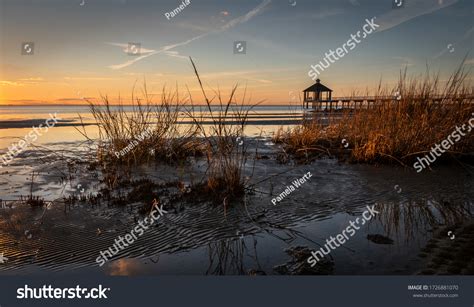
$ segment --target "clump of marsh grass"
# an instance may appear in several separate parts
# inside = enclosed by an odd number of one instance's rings
[[[181,119],[180,113],[186,104],[180,99],[178,90],[172,92],[167,92],[164,86],[160,103],[154,103],[147,91],[146,82],[141,96],[137,97],[133,89],[132,94],[132,104],[125,108],[119,97],[119,104],[112,106],[107,96],[102,96],[102,104],[89,103],[90,110],[99,127],[99,142],[97,154],[99,161],[125,164],[131,166],[152,159],[157,159],[170,162],[184,159],[197,153],[200,147],[195,138],[197,131],[194,125],[180,126]]]
[[[248,114],[252,110],[252,106],[246,105],[246,91],[244,91],[243,97],[240,103],[236,102],[236,95],[238,84],[233,87],[228,98],[225,100],[220,91],[214,91],[214,96],[210,98],[205,91],[200,77],[196,67],[192,59],[190,58],[196,76],[205,101],[205,108],[206,112],[202,112],[200,118],[194,114],[190,114],[202,137],[205,141],[206,147],[205,155],[207,160],[207,179],[204,187],[206,191],[214,196],[214,200],[222,202],[226,205],[232,199],[243,195],[245,191],[245,182],[243,173],[247,159],[247,144],[243,141],[244,129],[247,122]],[[204,115],[211,120],[204,121]],[[214,99],[218,102],[213,104]]]
[[[20,194],[20,201],[24,202],[32,207],[43,207],[46,203],[42,197],[33,195],[33,188],[35,176],[35,173],[34,170],[31,176],[30,189],[30,193],[27,198],[23,198],[22,194],[21,196]]]
[[[207,95],[194,62],[190,59],[205,101],[204,112],[195,113],[191,93],[187,90],[191,105],[186,105],[180,98],[177,91],[167,93],[164,87],[160,104],[153,103],[145,88],[140,98],[132,95],[132,104],[127,111],[121,102],[118,106],[111,104],[107,96],[102,96],[102,104],[89,103],[90,109],[99,127],[99,144],[97,152],[98,159],[107,169],[103,179],[111,189],[116,185],[119,177],[118,168],[119,164],[125,164],[129,167],[148,161],[151,155],[155,160],[166,161],[184,160],[188,157],[200,155],[206,157],[207,169],[204,181],[193,186],[193,195],[199,194],[199,199],[210,199],[227,205],[232,199],[242,196],[245,192],[244,170],[247,162],[247,144],[243,142],[244,129],[252,106],[247,106],[246,91],[240,103],[237,102],[236,94],[238,86],[233,87],[228,98],[224,99],[220,91],[215,91],[212,99]],[[126,150],[131,143],[137,143],[130,150]],[[83,129],[81,133],[88,138]]]
[[[274,143],[283,144],[284,154],[289,154],[296,158],[296,160],[309,162],[311,160],[322,156],[331,155],[328,148],[332,147],[332,143],[327,134],[326,129],[321,123],[314,121],[305,121],[304,123],[293,128],[289,128],[286,130],[279,128],[275,133],[272,139]],[[283,160],[288,162],[288,158]]]
[[[376,92],[375,103],[371,108],[361,109],[346,113],[338,122],[325,126],[310,122],[306,122],[290,131],[280,132],[275,141],[281,142],[288,152],[295,153],[315,147],[325,142],[328,146],[322,146],[330,150],[343,147],[344,139],[350,146],[350,160],[354,162],[374,163],[385,162],[397,162],[403,164],[410,162],[418,156],[427,154],[435,144],[439,144],[458,127],[468,123],[469,119],[474,116],[474,90],[468,83],[467,74],[461,66],[451,76],[443,86],[438,75],[430,75],[428,70],[424,78],[408,78],[406,70],[401,73],[396,88],[392,89],[384,88],[380,85]],[[470,133],[464,136],[450,148],[449,152],[444,154],[444,159],[453,155],[468,154],[474,152],[474,134]],[[394,92],[398,92],[401,96],[390,101],[382,101],[383,97],[392,96]]]

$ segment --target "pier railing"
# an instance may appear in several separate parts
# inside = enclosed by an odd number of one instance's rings
[[[371,108],[377,105],[395,103],[399,102],[403,98],[399,96],[356,96],[354,97],[335,97],[329,100],[316,100],[311,98],[307,99],[303,102],[303,107],[309,107],[309,103],[311,103],[311,108],[317,110],[324,110],[322,111],[330,110],[353,109],[366,109]],[[432,95],[429,97],[410,97],[410,101],[425,101],[431,103],[441,103],[445,104],[458,103],[460,100],[465,101],[474,102],[474,95],[468,96],[451,97],[443,95]]]

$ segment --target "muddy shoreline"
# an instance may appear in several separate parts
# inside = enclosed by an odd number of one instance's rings
[[[2,247],[10,260],[0,266],[0,274],[32,274],[36,272],[80,272],[84,270],[113,275],[193,275],[214,274],[247,275],[300,274],[308,271],[291,269],[299,266],[304,254],[292,252],[299,248],[314,250],[330,236],[338,233],[368,205],[378,204],[382,213],[342,247],[332,252],[333,268],[317,271],[312,274],[374,275],[385,274],[406,275],[423,273],[428,260],[418,256],[438,228],[472,222],[474,178],[461,168],[439,166],[435,171],[419,174],[399,167],[387,166],[353,165],[326,158],[302,165],[290,163],[282,165],[275,160],[279,150],[267,138],[259,142],[259,155],[266,158],[248,162],[246,173],[253,188],[246,197],[230,206],[217,205],[209,202],[176,197],[203,177],[205,172],[202,160],[197,159],[181,165],[146,164],[135,168],[132,180],[119,186],[111,200],[107,201],[104,195],[101,202],[92,202],[86,197],[100,193],[104,174],[84,162],[71,163],[49,152],[28,152],[3,172],[0,187],[3,201],[27,194],[30,188],[28,177],[33,168],[39,175],[33,187],[34,194],[55,202],[50,208],[32,208],[24,204],[7,202],[0,211]],[[146,182],[145,177],[156,185],[143,185],[141,191],[157,193],[169,213],[132,245],[121,252],[101,268],[95,261],[100,252],[113,244],[115,238],[130,231],[144,215],[143,207],[148,205],[137,197],[133,202],[125,197],[140,190],[140,185]],[[274,206],[271,201],[284,187],[307,172],[311,172],[312,178],[295,192]],[[377,234],[389,238],[394,244],[381,244],[367,239],[369,235]],[[87,157],[88,150],[81,151],[78,147],[74,155]],[[181,182],[182,185],[162,186],[172,182]],[[77,201],[64,200],[73,195],[77,196]],[[120,197],[124,198],[122,203],[112,202]],[[73,175],[69,178],[63,175],[68,172]]]

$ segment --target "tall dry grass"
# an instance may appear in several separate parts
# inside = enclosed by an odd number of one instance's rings
[[[124,164],[129,167],[148,161],[152,157],[157,160],[169,162],[185,159],[192,156],[202,155],[206,158],[207,168],[205,183],[199,186],[204,189],[204,194],[212,196],[213,200],[226,204],[236,197],[243,196],[245,189],[244,171],[247,159],[247,144],[243,142],[244,129],[247,122],[248,113],[253,109],[245,104],[248,102],[245,90],[241,102],[237,102],[237,84],[232,89],[228,98],[224,98],[220,90],[214,91],[212,98],[206,93],[195,64],[190,58],[197,79],[204,98],[204,112],[196,112],[191,94],[188,89],[189,104],[183,102],[177,90],[168,93],[164,87],[160,103],[154,103],[146,91],[146,84],[139,98],[133,90],[131,110],[126,110],[121,103],[117,106],[111,104],[107,96],[102,97],[102,104],[89,102],[90,109],[99,127],[99,143],[97,155],[99,161],[109,165],[108,170],[111,181],[116,182],[118,174],[114,173],[118,164]],[[119,153],[134,143],[138,144],[123,154]],[[195,190],[200,190],[196,185]]]
[[[107,96],[103,96],[101,105],[89,102],[91,112],[99,126],[99,142],[97,154],[99,161],[117,162],[130,166],[154,159],[158,159],[170,162],[182,159],[196,154],[202,148],[196,138],[198,133],[196,125],[189,125],[185,126],[179,124],[183,119],[180,114],[186,106],[180,97],[177,89],[173,92],[168,92],[164,86],[160,103],[154,103],[146,88],[146,82],[141,95],[137,96],[133,89],[131,103],[128,107],[132,110],[126,110],[119,99],[119,105],[111,105]]]
[[[196,66],[192,59],[190,59],[204,99],[206,112],[202,112],[199,117],[190,112],[189,115],[193,120],[206,144],[206,149],[205,153],[208,166],[207,172],[208,176],[206,184],[206,189],[215,196],[215,200],[224,202],[225,204],[234,198],[243,195],[245,190],[244,170],[246,165],[247,157],[247,145],[244,141],[244,131],[247,121],[248,115],[252,108],[248,103],[245,89],[240,102],[237,102],[236,94],[238,89],[238,84],[233,87],[228,97],[224,98],[221,92],[213,90],[213,96],[211,97],[206,93]],[[203,120],[207,118],[210,120]]]
[[[474,94],[473,87],[469,83],[468,75],[460,66],[443,85],[438,75],[430,75],[429,70],[424,77],[412,78],[407,77],[406,70],[400,74],[397,86],[393,89],[378,87],[376,94],[376,102],[372,108],[357,110],[353,112],[346,112],[338,122],[325,126],[315,121],[304,122],[300,126],[288,131],[280,131],[275,137],[274,141],[282,143],[288,152],[295,154],[298,158],[304,158],[300,152],[307,154],[313,150],[319,152],[326,150],[332,151],[343,148],[343,144],[349,144],[351,161],[369,163],[388,162],[407,163],[419,156],[427,154],[435,144],[439,144],[458,127],[468,123],[469,119],[474,116]],[[470,133],[465,136],[444,154],[445,158],[450,157],[450,153],[456,155],[474,152],[474,134]],[[395,98],[391,101],[382,101],[382,97],[392,96],[397,90],[401,96],[399,100]]]

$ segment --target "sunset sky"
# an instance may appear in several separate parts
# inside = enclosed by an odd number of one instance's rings
[[[374,17],[380,28],[365,39],[344,57],[332,64],[320,76],[323,83],[334,90],[333,96],[343,96],[355,89],[373,88],[382,79],[384,83],[393,84],[401,69],[407,67],[409,73],[419,74],[424,72],[427,64],[433,72],[440,72],[442,79],[447,77],[467,55],[466,68],[474,68],[474,2],[470,0],[404,0],[403,8],[393,9],[391,0],[294,0],[194,0],[178,14],[168,20],[164,13],[172,11],[182,3],[177,0],[83,0],[53,0],[0,0],[0,104],[83,104],[81,97],[96,98],[101,94],[108,94],[114,100],[119,94],[127,100],[135,83],[139,85],[146,79],[148,90],[153,94],[160,94],[163,86],[173,87],[177,84],[183,93],[187,84],[198,103],[201,95],[188,57],[192,57],[198,68],[205,85],[228,93],[232,85],[239,82],[252,96],[252,102],[263,100],[269,104],[288,104],[290,97],[314,83],[307,75],[310,66],[323,59],[324,53],[339,47],[361,28],[365,21]],[[125,50],[129,42],[141,44],[141,56],[130,56]],[[246,54],[233,54],[233,41],[246,41],[247,47]],[[33,55],[22,55],[22,45],[26,42],[34,42]]]

